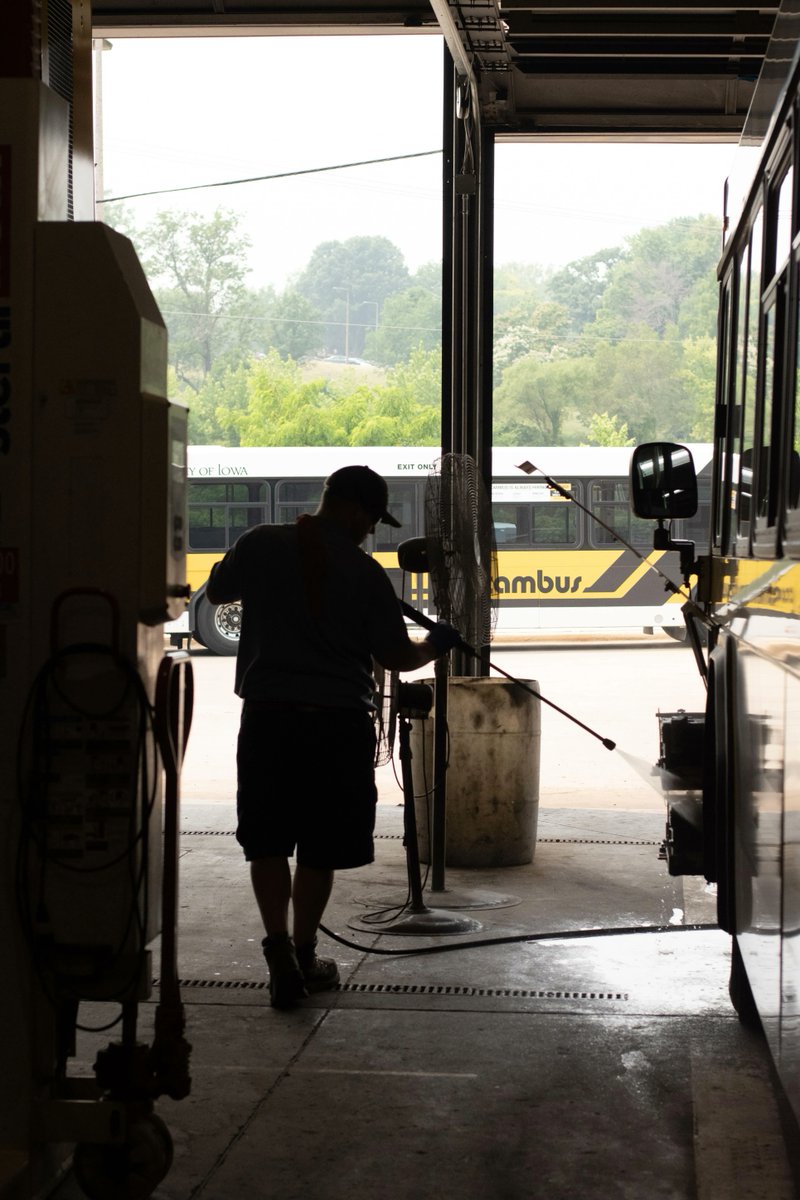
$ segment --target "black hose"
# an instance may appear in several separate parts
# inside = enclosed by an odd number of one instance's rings
[[[694,923],[686,925],[652,925],[611,928],[564,930],[481,939],[435,946],[415,947],[391,950],[368,946],[349,940],[320,924],[319,929],[332,939],[340,944],[362,952],[386,956],[404,956],[429,955],[473,948],[530,942],[574,940],[591,938],[655,933],[692,932],[717,930],[721,927],[715,923]]]

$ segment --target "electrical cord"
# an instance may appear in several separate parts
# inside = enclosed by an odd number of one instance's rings
[[[100,874],[127,862],[131,902],[117,946],[106,952],[91,974],[80,976],[83,984],[104,978],[104,965],[120,957],[133,929],[137,929],[135,962],[128,978],[103,1000],[122,1003],[142,973],[146,951],[144,945],[148,920],[148,827],[158,793],[157,755],[149,759],[148,744],[153,741],[154,715],[138,671],[115,647],[100,643],[77,643],[54,652],[37,673],[23,708],[16,758],[18,796],[21,813],[21,833],[18,845],[15,878],[18,913],[36,974],[46,997],[56,1007],[61,1001],[57,982],[66,980],[54,968],[47,952],[55,943],[42,932],[48,926],[47,895],[48,867],[87,877]],[[59,749],[58,723],[66,714],[98,722],[113,719],[125,710],[127,703],[135,705],[137,717],[135,735],[130,748],[130,761],[137,769],[131,772],[131,789],[128,801],[127,841],[121,851],[109,859],[79,867],[49,845],[50,787]],[[89,708],[68,693],[58,675],[59,668],[81,656],[98,656],[110,659],[114,668],[121,671],[123,681],[120,693],[101,709]],[[100,1032],[119,1023],[121,1017],[93,1032]],[[61,711],[52,707],[52,697],[61,705]],[[31,864],[32,849],[39,863]],[[33,873],[38,865],[38,879]]]
[[[533,934],[511,935],[429,947],[415,947],[393,950],[367,946],[350,940],[320,924],[320,930],[333,940],[344,946],[369,954],[393,957],[425,956],[475,948],[531,942],[575,940],[601,937],[622,936],[655,933],[691,932],[719,930],[718,923],[693,923],[685,925],[651,925],[572,930],[559,930]]]
[[[123,1010],[111,1021],[101,1026],[89,1026],[76,1022],[75,1027],[79,1031],[93,1034],[104,1033],[116,1027],[122,1020],[124,1015]]]
[[[442,155],[441,149],[398,155],[385,156],[380,158],[339,163],[318,167],[308,168],[243,178],[220,180],[214,182],[165,188],[148,191],[98,198],[97,204],[111,204],[130,199],[202,190],[213,188],[238,185],[331,172],[345,169]]]

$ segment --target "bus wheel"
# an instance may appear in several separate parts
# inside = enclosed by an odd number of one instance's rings
[[[745,1027],[752,1030],[758,1030],[762,1028],[757,1006],[754,998],[736,937],[732,937],[731,950],[731,964],[729,984],[729,995],[740,1022]]]
[[[213,653],[220,655],[235,655],[238,649],[241,626],[242,609],[240,603],[213,605],[204,600],[198,606],[196,618],[197,630],[201,642]]]

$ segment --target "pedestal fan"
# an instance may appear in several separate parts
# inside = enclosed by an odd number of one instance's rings
[[[497,607],[492,595],[492,579],[497,575],[497,557],[490,500],[474,460],[468,455],[446,454],[438,462],[426,485],[425,537],[407,540],[398,547],[398,558],[401,569],[429,573],[431,590],[438,617],[458,627],[464,645],[487,651],[496,622]],[[437,905],[451,908],[498,907],[515,901],[510,897],[488,895],[454,896],[445,889],[448,730],[447,713],[450,656],[442,656],[435,663],[434,771],[430,845],[431,869],[431,895]],[[464,672],[464,663],[476,659],[474,652],[467,656],[461,650],[454,652],[460,673]]]
[[[497,575],[497,556],[490,500],[474,460],[469,456],[450,453],[443,456],[427,481],[425,507],[425,551],[432,593],[438,616],[456,626],[467,644],[482,649],[490,644],[496,622],[497,606],[492,600],[491,580]],[[450,657],[445,655],[435,663],[434,764],[434,786],[431,837],[431,892],[445,891],[446,827],[447,704]],[[464,674],[464,656],[460,652],[455,663],[458,674]]]
[[[380,928],[381,933],[430,936],[479,932],[483,926],[474,919],[432,909],[424,902],[420,866],[414,790],[411,762],[411,719],[426,719],[430,714],[433,698],[430,686],[423,683],[400,683],[396,673],[385,670],[375,662],[376,694],[376,767],[387,765],[393,758],[396,734],[399,733],[399,756],[404,804],[404,844],[407,864],[408,892],[403,911],[396,919]],[[361,923],[355,922],[352,927],[362,929]]]
[[[606,749],[613,750],[616,744],[488,659],[489,645],[496,622],[497,609],[491,586],[497,570],[491,502],[473,460],[469,456],[450,454],[440,460],[426,487],[426,536],[407,540],[398,546],[398,564],[405,571],[428,574],[438,617],[458,627],[462,637],[457,652],[466,661],[480,662],[482,670],[491,668],[601,741]],[[446,830],[447,706],[450,655],[435,662],[434,795],[431,836],[431,893],[439,908],[479,908],[500,907],[517,902],[514,897],[475,893],[469,896],[452,895],[445,890]],[[404,775],[407,847],[409,838],[409,814],[414,801],[409,762]],[[434,629],[436,622],[402,601],[404,613],[423,627]],[[403,703],[396,701],[388,710],[394,714],[389,723],[392,731],[397,717],[403,741]],[[434,932],[422,926],[412,930],[401,923],[382,932]],[[458,921],[468,919],[451,917],[454,926],[437,928],[435,932],[459,932]],[[401,761],[406,764],[407,747],[401,751]],[[415,829],[413,854],[418,865]],[[409,856],[409,877],[413,873]]]

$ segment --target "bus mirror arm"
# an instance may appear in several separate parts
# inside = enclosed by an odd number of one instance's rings
[[[687,587],[691,575],[696,573],[695,550],[695,542],[688,540],[672,540],[669,529],[664,527],[663,521],[659,519],[658,526],[654,533],[653,545],[655,550],[678,552],[680,559],[680,569]]]

